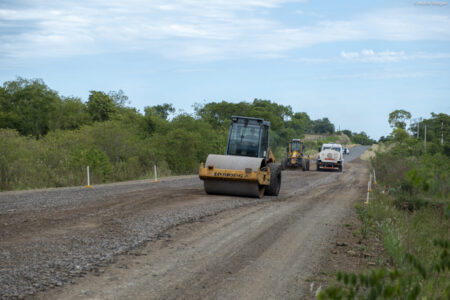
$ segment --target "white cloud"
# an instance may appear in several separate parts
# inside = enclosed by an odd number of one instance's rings
[[[291,59],[291,62],[312,64],[333,63],[394,63],[411,60],[425,60],[446,59],[450,58],[450,53],[427,53],[423,52],[407,53],[404,51],[395,51],[387,50],[378,52],[370,49],[365,49],[360,51],[342,51],[339,56],[330,57],[326,58],[322,57],[299,57]]]
[[[349,52],[341,51],[341,58],[345,61],[363,62],[376,63],[381,63],[398,62],[407,60],[428,59],[437,59],[450,58],[450,53],[421,53],[407,54],[403,51],[391,51],[389,50],[377,52],[373,50],[365,49],[359,52]]]
[[[35,6],[0,9],[0,25],[3,29],[0,38],[0,61],[34,57],[78,55],[140,50],[149,51],[173,59],[203,61],[232,58],[253,57],[271,58],[285,56],[288,51],[325,43],[345,41],[388,40],[390,41],[450,40],[450,16],[420,12],[420,14],[412,10],[381,11],[346,20],[336,20],[320,21],[307,25],[300,23],[296,26],[284,24],[283,20],[265,12],[271,9],[283,6],[289,0],[180,0],[176,1],[160,0],[153,1],[135,0],[128,1],[116,0],[99,0],[86,2],[72,1],[39,1]],[[385,53],[342,52],[342,58],[350,60],[355,59],[370,61],[399,61],[405,54],[389,51]]]
[[[395,62],[406,59],[405,53],[402,51],[399,52],[386,50],[386,51],[376,52],[372,50],[365,49],[359,52],[344,52],[346,51],[341,52],[341,57],[345,60],[357,61],[362,62]]]
[[[315,79],[318,80],[340,80],[354,79],[375,80],[381,80],[400,79],[423,78],[433,76],[433,74],[428,72],[381,72],[383,73],[375,72],[370,73],[358,73],[344,74],[334,75],[320,76]]]

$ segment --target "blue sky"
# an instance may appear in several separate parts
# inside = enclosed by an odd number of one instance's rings
[[[53,89],[65,96],[77,96],[86,101],[90,90],[115,91],[122,89],[131,101],[130,105],[142,111],[144,107],[164,103],[171,103],[182,112],[193,113],[193,104],[214,101],[251,101],[255,98],[269,99],[278,103],[291,106],[295,112],[305,111],[314,119],[328,117],[336,126],[354,131],[366,131],[373,139],[391,133],[387,121],[389,112],[401,108],[410,111],[414,117],[429,117],[431,112],[450,113],[450,7],[447,1],[301,1],[267,0],[156,0],[152,1],[134,0],[68,0],[0,0],[0,83],[20,77],[41,78]]]

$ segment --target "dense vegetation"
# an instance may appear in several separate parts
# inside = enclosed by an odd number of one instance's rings
[[[376,143],[376,141],[372,139],[363,131],[359,133],[354,132],[354,133],[349,130],[343,130],[342,132],[348,136],[354,144],[369,145]]]
[[[328,135],[335,133],[335,126],[326,118],[312,121],[306,112],[293,112],[291,106],[284,106],[268,100],[256,99],[252,102],[231,103],[224,101],[195,105],[195,113],[191,115],[184,113],[176,114],[176,109],[170,104],[157,105],[145,107],[143,113],[128,105],[128,98],[121,90],[114,92],[90,91],[87,101],[74,97],[66,97],[51,89],[40,79],[31,80],[18,77],[16,80],[5,82],[0,89],[0,190],[67,186],[84,184],[86,165],[90,166],[93,183],[97,183],[151,177],[154,164],[158,165],[160,175],[195,173],[200,161],[204,160],[209,153],[223,153],[225,148],[230,116],[239,115],[258,117],[271,121],[271,145],[277,154],[281,155],[288,140],[303,137],[305,133]]]
[[[411,136],[406,130],[406,124],[411,115],[403,110],[397,110],[390,114],[389,121],[393,129],[392,135],[384,139],[386,143],[384,150],[377,153],[371,164],[376,171],[378,183],[374,192],[374,197],[368,205],[357,207],[363,223],[364,232],[370,232],[381,239],[388,255],[387,260],[392,261],[394,268],[390,270],[384,269],[374,270],[364,274],[354,274],[338,273],[338,279],[341,284],[330,287],[319,296],[323,299],[450,299],[450,140],[450,116],[445,114],[432,114],[431,118],[423,121],[420,125],[415,124],[410,128]],[[423,130],[427,124],[427,136],[425,144]],[[420,131],[417,135],[417,126]]]

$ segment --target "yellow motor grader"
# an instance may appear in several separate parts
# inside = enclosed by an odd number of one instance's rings
[[[270,122],[264,120],[260,118],[254,118],[238,116],[232,116],[226,151],[225,155],[209,154],[205,163],[202,163],[199,169],[199,178],[204,181],[204,188],[206,193],[211,194],[223,194],[241,196],[256,197],[261,198],[265,195],[278,196],[281,185],[281,164],[275,164],[275,158],[269,146],[269,138]]]
[[[292,139],[288,144],[286,150],[286,158],[282,162],[282,169],[301,167],[304,172],[310,169],[310,157],[305,155],[305,150],[304,143],[299,139]]]

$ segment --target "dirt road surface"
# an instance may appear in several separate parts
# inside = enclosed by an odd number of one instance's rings
[[[157,183],[142,181],[96,186],[92,189],[72,188],[0,193],[0,298],[27,297],[42,299],[233,299],[302,299],[312,297],[306,279],[328,255],[335,241],[337,224],[345,220],[354,204],[363,201],[368,177],[367,163],[356,158],[367,148],[352,149],[353,157],[347,157],[343,173],[290,170],[283,171],[282,188],[279,197],[250,198],[206,195],[196,175],[164,179]]]

